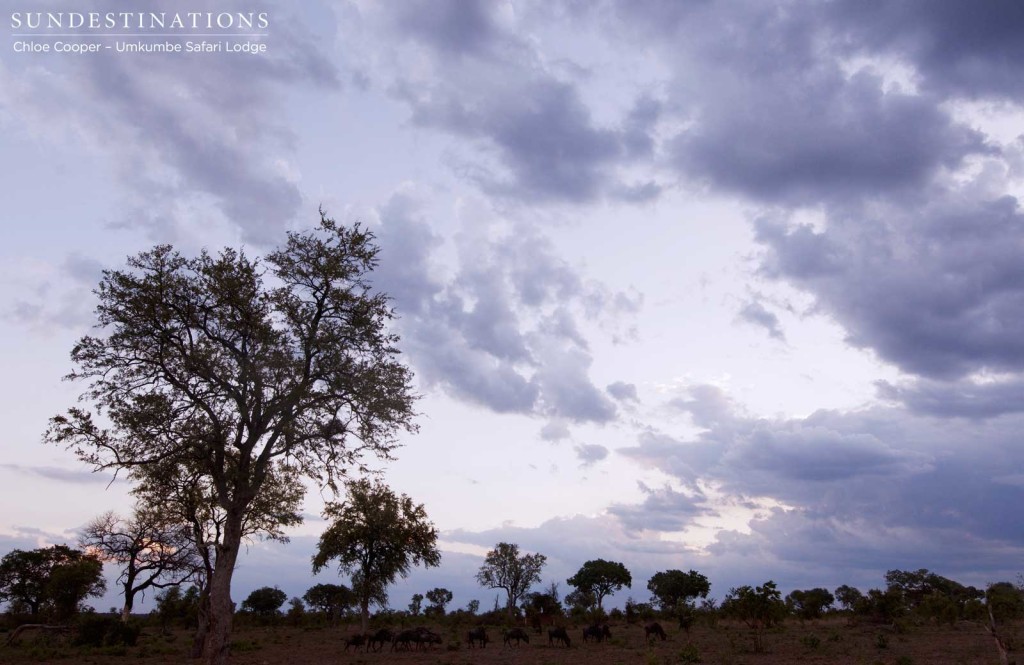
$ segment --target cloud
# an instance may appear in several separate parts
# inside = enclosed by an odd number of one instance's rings
[[[785,336],[782,330],[778,317],[758,301],[752,300],[745,303],[739,311],[738,318],[743,321],[753,324],[766,330],[771,338],[781,341],[785,341]]]
[[[589,466],[608,457],[608,450],[605,446],[597,444],[578,444],[574,449],[578,458],[584,466]]]
[[[687,493],[674,490],[668,485],[658,488],[652,488],[639,481],[638,486],[646,496],[642,504],[612,504],[607,510],[608,514],[617,517],[628,532],[681,532],[693,524],[695,518],[703,516],[713,515],[714,511],[706,506],[704,495],[697,490]]]
[[[983,369],[995,372],[1024,371],[1024,237],[1020,232],[1024,222],[1017,199],[1009,196],[987,199],[972,186],[935,187],[913,202],[880,203],[863,210],[836,211],[822,231],[803,225],[783,225],[763,220],[757,224],[757,239],[768,250],[762,259],[764,275],[789,282],[815,296],[817,309],[834,317],[846,330],[852,345],[872,349],[883,359],[910,373],[934,379],[955,379]]]
[[[500,413],[520,413],[544,417],[554,422],[608,422],[616,416],[615,404],[589,378],[593,358],[581,329],[582,321],[603,321],[627,316],[637,307],[634,296],[612,292],[599,283],[585,278],[558,256],[549,239],[536,228],[495,218],[489,210],[467,223],[454,238],[455,260],[442,269],[434,254],[449,249],[420,212],[421,204],[413,193],[399,192],[377,211],[379,220],[380,264],[374,275],[375,284],[394,298],[404,349],[425,385],[438,388],[458,399],[483,406]],[[546,437],[560,434],[552,428]]]
[[[883,381],[877,383],[879,397],[900,403],[910,411],[916,414],[945,418],[954,417],[976,419],[985,419],[1024,411],[1024,379],[1017,374],[1010,377],[984,382],[975,381],[969,378],[951,382],[922,379],[899,385]]]
[[[686,439],[648,431],[640,435],[637,446],[618,450],[620,454],[668,475],[684,486],[712,487],[717,496],[777,506],[749,523],[751,534],[719,532],[711,552],[746,557],[759,552],[785,569],[805,564],[841,566],[853,561],[863,568],[927,567],[976,576],[981,569],[1003,574],[1024,549],[1022,517],[1009,508],[1019,500],[1020,484],[1005,472],[1024,464],[1024,454],[1017,441],[1023,418],[1017,414],[982,420],[936,418],[897,407],[876,407],[848,412],[822,410],[802,418],[764,419],[718,409],[702,433]],[[630,517],[648,515],[645,505],[615,511]],[[969,550],[986,553],[978,563],[964,564]],[[693,400],[695,409],[719,392],[705,389],[705,400]]]
[[[77,470],[45,465],[23,465],[8,463],[2,463],[0,468],[19,474],[30,474],[62,483],[90,484],[99,483],[109,484],[113,478],[107,473]]]
[[[1024,46],[1018,38],[1024,27],[1024,17],[1015,1],[1005,0],[989,3],[981,13],[973,3],[957,0],[943,0],[936,2],[921,0],[891,4],[880,3],[869,7],[855,0],[842,0],[825,6],[825,18],[844,39],[841,43],[852,53],[881,53],[911,65],[925,89],[952,96],[1016,99],[1024,90],[1018,66],[1024,57]]]
[[[583,204],[604,199],[649,202],[661,195],[662,186],[653,180],[627,172],[626,167],[649,160],[656,144],[652,136],[661,111],[660,102],[645,91],[634,95],[633,103],[614,119],[599,121],[577,83],[587,70],[563,56],[553,56],[536,40],[523,37],[528,26],[539,25],[535,8],[508,8],[484,2],[446,2],[409,2],[399,7],[362,7],[362,19],[378,31],[378,39],[366,46],[376,52],[375,75],[388,80],[389,94],[408,108],[413,125],[457,138],[459,173],[492,197],[532,205],[551,203]]]
[[[636,386],[634,384],[618,381],[606,386],[606,391],[614,398],[619,401],[624,402],[630,401],[635,402],[639,399]]]

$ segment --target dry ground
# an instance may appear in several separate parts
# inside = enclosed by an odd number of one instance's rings
[[[829,619],[802,625],[794,619],[764,635],[765,653],[753,653],[753,634],[742,625],[724,621],[716,627],[696,626],[689,635],[668,626],[669,640],[646,644],[642,626],[612,625],[613,639],[600,644],[582,642],[582,628],[570,628],[572,648],[548,646],[547,637],[531,633],[531,643],[516,648],[502,647],[499,629],[487,629],[493,642],[484,649],[470,649],[463,643],[465,629],[440,628],[448,643],[428,651],[392,652],[388,646],[381,653],[343,652],[343,637],[356,631],[352,628],[241,628],[235,631],[232,663],[239,665],[305,664],[314,665],[369,665],[377,663],[421,663],[425,665],[471,664],[492,665],[631,665],[663,665],[699,662],[712,665],[773,665],[785,663],[920,665],[931,664],[994,665],[999,662],[994,644],[980,625],[963,622],[955,626],[916,626],[900,634],[887,627],[864,624],[851,626],[843,619]],[[163,665],[187,663],[188,634],[181,632],[165,637],[148,628],[135,648],[90,651],[28,642],[12,649],[0,647],[0,663],[74,663],[108,665],[144,662]],[[1022,626],[1013,626],[1009,633],[1011,641],[1024,645]]]

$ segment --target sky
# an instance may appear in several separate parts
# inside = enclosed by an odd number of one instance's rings
[[[1019,205],[1024,173],[1024,7],[1015,1],[555,0],[463,0],[146,3],[151,11],[267,12],[266,53],[18,53],[19,40],[54,44],[55,36],[17,37],[14,12],[114,12],[118,2],[23,1],[4,15],[5,43],[0,46],[0,355],[4,461],[0,462],[0,552],[76,541],[81,527],[104,510],[128,511],[130,485],[79,464],[71,452],[41,442],[48,419],[74,405],[83,386],[63,381],[74,341],[90,331],[100,272],[160,242],[188,253],[234,245],[256,255],[281,244],[286,231],[313,227],[321,205],[335,220],[371,227],[381,250],[373,284],[393,298],[402,355],[415,374],[419,433],[404,436],[396,463],[371,462],[393,488],[423,504],[439,531],[443,562],[392,587],[391,606],[402,610],[412,594],[442,585],[454,592],[453,608],[496,597],[473,580],[487,550],[504,541],[547,556],[542,585],[565,582],[588,559],[624,562],[634,581],[610,601],[647,600],[646,582],[657,570],[695,569],[708,576],[717,599],[736,586],[774,580],[782,590],[837,586],[880,587],[886,570],[926,568],[970,585],[1017,579],[1024,548],[1024,216]],[[291,597],[338,575],[310,571],[325,493],[311,486],[302,524],[286,545],[253,541],[234,576],[236,602],[261,585],[280,585]],[[111,46],[122,37],[72,37]],[[120,604],[113,587],[98,607]]]

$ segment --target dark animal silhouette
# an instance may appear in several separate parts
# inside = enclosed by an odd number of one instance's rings
[[[609,626],[606,624],[601,625],[594,625],[584,628],[583,633],[583,639],[585,643],[591,638],[599,642],[600,642],[607,638],[611,638],[611,634]]]
[[[663,641],[667,639],[666,633],[659,623],[653,622],[644,626],[646,640],[650,641],[652,635],[659,637]]]
[[[443,643],[441,636],[423,627],[417,627],[419,628],[403,630],[393,637],[392,644],[392,651],[397,651],[400,647],[410,651],[414,645],[417,650],[426,648],[430,645]]]
[[[529,635],[521,628],[513,628],[503,632],[503,643],[507,646],[511,646],[512,639],[516,641],[517,648],[522,640],[529,643]]]
[[[357,651],[359,647],[367,645],[370,635],[359,633],[345,639],[345,652],[351,647],[355,647]]]
[[[486,633],[486,631],[482,626],[469,631],[467,634],[467,642],[470,648],[476,647],[475,643],[479,642],[481,647],[485,648],[488,641],[490,641]]]
[[[367,645],[367,650],[382,650],[385,644],[393,642],[394,635],[390,629],[382,628],[375,632],[369,639]],[[379,644],[379,649],[375,645]]]
[[[548,630],[549,644],[550,645],[556,642],[561,642],[567,647],[571,647],[571,640],[564,627],[557,627]]]

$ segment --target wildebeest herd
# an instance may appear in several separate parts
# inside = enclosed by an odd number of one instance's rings
[[[367,652],[383,651],[386,645],[391,644],[391,651],[410,650],[426,650],[437,644],[443,644],[443,639],[439,634],[424,627],[395,631],[383,628],[371,633],[358,633],[347,638],[345,642],[345,651],[353,647],[357,650],[363,646]],[[502,630],[502,644],[507,647],[519,647],[522,642],[530,643],[530,636],[523,628],[516,627]],[[587,626],[582,631],[583,642],[595,641],[599,643],[613,636],[607,623]],[[470,629],[466,634],[466,644],[471,648],[486,648],[487,643],[491,641],[484,626]],[[571,647],[571,637],[565,627],[559,626],[548,629],[548,645]],[[644,626],[645,638],[649,641],[656,638],[663,640],[667,638],[665,631],[656,621]]]

